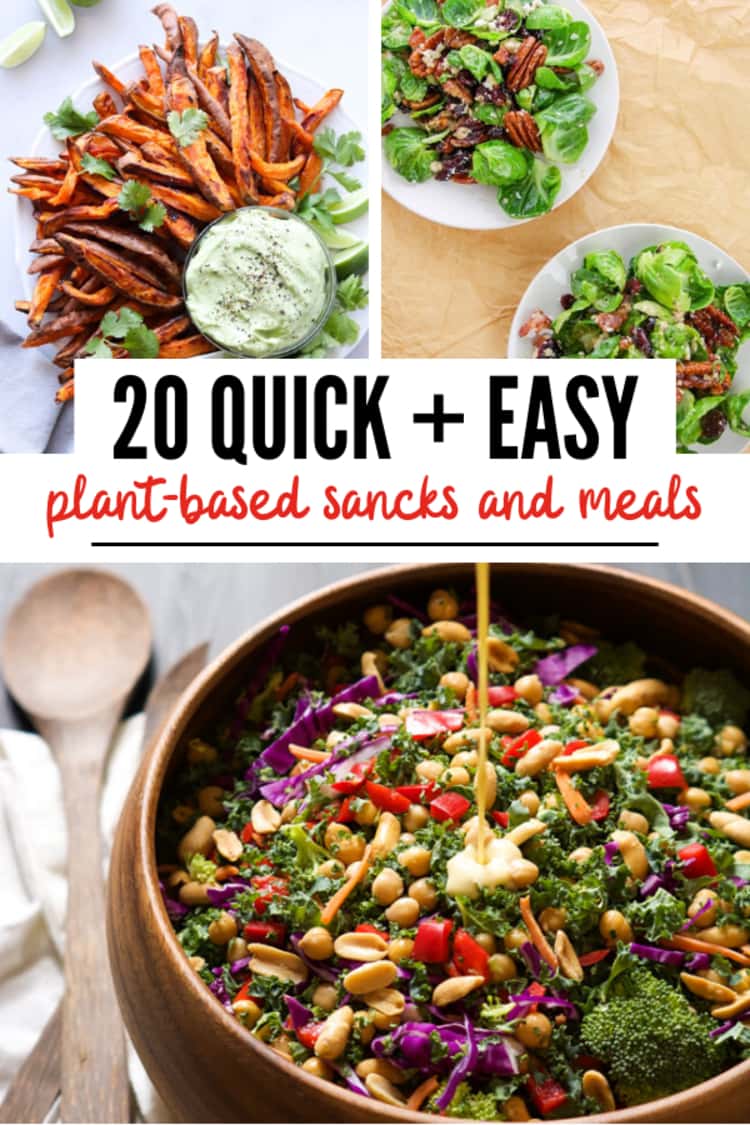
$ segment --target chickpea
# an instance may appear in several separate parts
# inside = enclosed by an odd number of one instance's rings
[[[637,812],[630,810],[623,810],[618,819],[618,825],[622,828],[629,831],[644,835],[648,834],[650,827],[649,823],[645,816]]]
[[[741,769],[737,770],[730,770],[725,773],[723,779],[726,783],[730,791],[735,795],[739,795],[750,791],[750,769]]]
[[[227,961],[231,963],[243,959],[248,955],[247,944],[243,938],[235,937],[229,941],[227,948]]]
[[[430,868],[432,854],[430,850],[419,845],[415,845],[399,853],[398,858],[400,865],[406,868],[410,875],[417,877],[423,876],[427,874]]]
[[[676,715],[665,712],[661,712],[657,721],[657,735],[661,738],[668,738],[673,739],[677,736],[680,726],[680,718]]]
[[[317,866],[315,874],[328,878],[340,878],[344,872],[344,866],[339,860],[331,859],[324,862]]]
[[[374,824],[378,817],[378,809],[371,800],[363,800],[359,805],[354,812],[354,816],[356,823],[362,826],[370,826]]]
[[[316,987],[312,995],[312,1000],[313,1004],[328,1012],[332,1011],[336,1008],[338,1001],[337,990],[332,984],[326,983],[322,983]]]
[[[392,647],[400,649],[408,649],[412,643],[412,637],[411,622],[409,618],[404,617],[393,620],[385,632],[385,639]]]
[[[725,757],[733,756],[744,753],[748,745],[748,740],[741,728],[732,724],[724,726],[719,732],[716,737],[716,744],[718,752]]]
[[[411,957],[414,947],[414,943],[413,939],[407,938],[398,938],[391,941],[388,946],[387,958],[397,964],[401,961]]]
[[[363,622],[368,630],[375,635],[380,636],[386,633],[393,619],[393,612],[392,607],[386,604],[379,604],[368,607],[364,612],[363,617]]]
[[[402,878],[394,869],[386,867],[376,876],[372,884],[372,896],[379,905],[387,906],[403,895],[404,885]]]
[[[423,910],[428,911],[434,910],[437,903],[437,893],[433,883],[429,880],[425,878],[420,878],[412,883],[409,887],[408,892],[408,896],[414,900]]]
[[[523,1098],[517,1095],[513,1095],[504,1102],[502,1107],[504,1116],[508,1121],[526,1122],[531,1120],[530,1114]]]
[[[365,850],[365,841],[362,836],[353,834],[347,826],[332,821],[326,828],[324,839],[325,845],[344,865],[348,865],[362,858]]]
[[[334,951],[333,938],[327,929],[321,926],[315,926],[308,930],[299,940],[299,946],[306,955],[314,960],[325,960],[331,957]]]
[[[206,786],[199,791],[198,796],[198,804],[201,812],[205,815],[211,817],[223,817],[224,813],[224,790],[218,786]]]
[[[536,706],[542,702],[544,689],[540,678],[535,674],[529,674],[519,678],[513,685],[518,696],[532,706]]]
[[[389,906],[385,912],[385,916],[388,921],[402,928],[407,928],[415,924],[420,912],[420,905],[414,898],[405,896],[398,899]]]
[[[518,949],[528,941],[529,937],[525,929],[517,927],[510,929],[504,936],[503,941],[506,951],[512,951]]]
[[[411,845],[416,843],[416,838],[413,833],[409,832],[402,832],[399,840],[399,844],[404,845]]]
[[[500,983],[506,981],[516,978],[518,974],[516,965],[512,957],[507,954],[501,953],[495,953],[490,957],[488,965],[491,980],[496,983]]]
[[[439,682],[441,686],[451,689],[459,701],[464,701],[469,683],[469,677],[464,673],[455,671],[443,674]]]
[[[431,621],[449,620],[454,619],[458,616],[459,606],[457,599],[451,592],[443,589],[437,589],[431,595],[427,607],[427,614]]]
[[[217,761],[218,753],[214,747],[200,739],[194,738],[189,742],[188,747],[187,759],[190,765],[212,764]]]
[[[172,812],[172,819],[179,825],[184,825],[193,819],[195,813],[195,809],[192,805],[184,804],[180,804],[175,807]]]
[[[420,804],[411,804],[409,808],[403,816],[403,823],[405,828],[410,832],[415,832],[422,828],[428,823],[430,816],[428,809],[424,806]]]
[[[471,779],[469,772],[465,768],[460,766],[456,767],[451,766],[447,768],[439,775],[439,779],[442,785],[448,788],[452,788],[466,786],[470,785]]]
[[[460,751],[452,757],[451,767],[463,767],[471,769],[475,769],[478,761],[478,754],[476,750],[469,750],[465,751]]]
[[[644,706],[636,709],[630,717],[628,723],[630,731],[636,735],[648,739],[657,738],[658,730],[659,711],[652,707]]]
[[[219,946],[228,944],[228,942],[237,936],[237,925],[233,916],[224,910],[218,918],[211,922],[208,928],[208,936],[210,941],[214,944]]]
[[[236,1000],[232,1005],[233,1011],[241,1023],[247,1027],[253,1027],[258,1021],[262,1015],[262,1011],[258,1004],[249,998],[242,1000]]]
[[[569,859],[576,863],[583,864],[587,862],[593,854],[593,849],[585,846],[579,846],[569,854]]]
[[[315,1056],[310,1056],[301,1066],[306,1072],[326,1081],[330,1081],[334,1078],[334,1073],[332,1069],[324,1060],[320,1059]]]
[[[542,808],[554,810],[560,807],[559,805],[558,794],[550,792],[544,796],[542,803]]]
[[[353,1029],[355,1034],[364,1045],[368,1046],[373,1038],[375,1029],[372,1018],[374,1013],[373,1009],[365,1010],[362,1009],[355,1012]]]
[[[514,1035],[525,1047],[543,1049],[549,1046],[552,1032],[552,1023],[542,1012],[532,1012],[517,1024],[514,1031]]]
[[[679,798],[678,803],[689,807],[692,812],[698,814],[712,805],[712,799],[710,795],[705,789],[697,787],[689,787]]]
[[[443,773],[446,768],[444,764],[435,759],[427,759],[418,763],[415,771],[420,778],[429,781],[436,781]]]
[[[649,866],[647,854],[643,845],[634,833],[617,829],[612,834],[612,841],[617,843],[622,860],[628,868],[632,877],[639,881],[645,879],[649,870]]]
[[[717,775],[721,770],[720,764],[717,758],[713,756],[708,756],[698,760],[698,768],[703,772],[713,775]]]
[[[475,941],[490,955],[494,955],[496,951],[496,940],[493,934],[485,931],[474,936]]]
[[[695,925],[700,928],[704,928],[713,925],[716,919],[718,911],[718,902],[716,894],[708,888],[703,888],[696,893],[687,910],[688,917],[693,918],[700,913],[700,917],[696,920]],[[708,903],[712,903],[702,914],[701,912]]]
[[[600,916],[599,925],[599,932],[606,943],[610,945],[615,944],[618,940],[629,944],[633,939],[633,932],[629,922],[619,910],[607,910]]]
[[[534,706],[534,711],[541,720],[546,723],[550,722],[552,718],[552,710],[546,702],[540,702]]]
[[[526,790],[520,795],[518,799],[528,811],[532,817],[536,816],[540,806],[540,799],[537,793],[532,790]]]
[[[554,933],[564,928],[567,918],[565,909],[556,907],[547,907],[542,910],[539,916],[539,922],[543,929],[550,933]]]

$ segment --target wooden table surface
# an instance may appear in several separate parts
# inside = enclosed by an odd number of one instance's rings
[[[145,599],[153,616],[155,645],[151,674],[159,674],[189,648],[203,641],[211,641],[211,654],[216,654],[246,629],[286,603],[328,583],[373,568],[366,564],[277,564],[134,564],[110,567],[131,582]],[[626,567],[672,582],[709,598],[746,617],[750,616],[750,564],[659,564]],[[33,582],[54,568],[45,565],[0,565],[0,628],[14,602]],[[0,693],[0,727],[25,725],[3,689]]]

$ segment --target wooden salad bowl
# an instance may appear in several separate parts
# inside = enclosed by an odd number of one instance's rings
[[[155,825],[161,790],[180,760],[187,742],[227,708],[250,679],[257,654],[283,623],[293,625],[289,645],[302,648],[317,624],[344,621],[391,591],[424,602],[434,586],[473,583],[473,567],[468,564],[419,564],[384,569],[348,579],[298,601],[252,629],[227,649],[193,682],[143,761],[127,799],[114,846],[109,882],[108,947],[122,1013],[139,1056],[159,1093],[179,1120],[190,1122],[343,1122],[436,1122],[435,1116],[408,1112],[352,1093],[308,1074],[258,1041],[218,1003],[187,963],[161,901],[156,874]],[[605,567],[552,564],[504,564],[493,567],[493,591],[512,617],[556,613],[596,626],[612,639],[632,639],[676,671],[694,666],[728,666],[750,682],[750,624],[696,595],[659,581]],[[601,1122],[750,1122],[750,1060],[694,1088],[656,1102],[596,1117]]]

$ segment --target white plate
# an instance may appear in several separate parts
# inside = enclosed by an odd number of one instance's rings
[[[418,184],[409,183],[394,170],[383,153],[383,186],[385,191],[400,204],[422,217],[439,224],[456,228],[475,230],[493,230],[517,226],[534,219],[513,219],[504,212],[497,200],[497,188],[487,185],[469,185],[431,180]],[[600,24],[580,0],[560,0],[576,19],[586,21],[591,28],[592,42],[589,58],[604,62],[605,71],[588,93],[598,110],[589,125],[589,143],[580,160],[574,165],[559,165],[562,175],[562,184],[552,211],[569,200],[590,178],[603,160],[613,136],[618,115],[620,91],[616,61],[606,36]],[[399,123],[409,124],[409,118],[400,114]]]
[[[553,318],[561,312],[560,297],[570,291],[570,277],[572,272],[582,266],[584,257],[592,251],[611,249],[619,253],[627,265],[632,257],[648,246],[671,240],[684,241],[693,249],[702,268],[717,286],[749,281],[747,272],[724,251],[704,238],[683,229],[655,224],[627,224],[606,229],[587,235],[566,247],[547,263],[531,282],[518,307],[511,326],[508,350],[509,358],[530,358],[533,354],[533,345],[529,338],[520,337],[520,330],[533,311],[540,308]],[[734,453],[742,451],[746,439],[726,430],[724,434],[716,443],[691,447],[703,453]],[[732,386],[735,391],[750,390],[750,342],[745,342],[738,352],[738,371]]]
[[[23,290],[27,299],[31,297],[35,279],[26,272],[33,257],[28,247],[36,237],[34,217],[29,201],[17,196],[15,223],[16,263],[21,274]],[[289,67],[277,58],[278,67],[290,82],[294,95],[308,104],[314,104],[327,90],[317,81]],[[79,87],[72,96],[74,104],[83,112],[88,112],[95,96],[106,88],[96,75]],[[142,77],[143,71],[138,54],[134,53],[124,58],[110,69],[127,84]],[[45,126],[38,134],[31,151],[34,156],[56,156],[63,147]],[[337,134],[353,130],[364,133],[339,105],[326,120],[325,125],[333,128]],[[343,228],[364,241],[368,241],[368,213]],[[360,340],[368,329],[368,308],[350,313],[360,326]],[[368,180],[367,159],[350,170],[367,188]],[[346,348],[340,348],[330,354],[330,358],[343,358],[357,347],[356,343]],[[52,355],[57,348],[49,348]],[[332,180],[330,186],[337,186]]]

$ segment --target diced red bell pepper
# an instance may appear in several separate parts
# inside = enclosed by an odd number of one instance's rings
[[[281,944],[286,938],[286,927],[283,923],[270,921],[262,922],[253,921],[246,924],[243,930],[243,936],[248,941],[275,944]]]
[[[542,734],[537,730],[529,730],[511,741],[507,746],[501,758],[501,762],[504,767],[510,768],[531,748],[542,741]]]
[[[714,876],[718,873],[714,862],[706,846],[701,843],[691,843],[678,850],[677,854],[683,865],[683,874],[688,878],[697,878],[705,876]]]
[[[678,758],[672,754],[658,754],[650,759],[647,766],[647,784],[649,789],[684,789],[688,787]]]
[[[488,702],[493,707],[503,707],[515,701],[518,697],[516,690],[513,686],[490,686],[488,689]]]
[[[606,958],[612,952],[608,947],[602,949],[594,950],[579,956],[579,961],[582,967],[588,967],[598,963]]]
[[[440,794],[440,789],[432,780],[419,785],[409,785],[396,787],[396,791],[401,795],[405,797],[412,803],[428,803]]]
[[[405,721],[405,727],[408,734],[416,741],[425,741],[444,733],[460,730],[464,724],[464,715],[462,711],[456,710],[412,710],[407,713]]]
[[[309,1023],[304,1025],[296,1031],[296,1037],[301,1044],[309,1050],[313,1050],[323,1026],[323,1021]]]
[[[240,836],[242,843],[247,844],[254,844],[258,846],[263,846],[263,839],[255,831],[251,822],[247,822],[241,831]]]
[[[546,989],[544,985],[537,981],[533,981],[526,990],[530,994],[536,997],[541,997],[545,995]]]
[[[379,808],[397,815],[408,811],[411,801],[395,789],[369,780],[365,782],[365,792],[374,805]]]
[[[470,800],[454,791],[448,791],[431,801],[429,807],[432,817],[438,821],[459,821],[470,808]]]
[[[498,825],[503,828],[507,828],[509,824],[509,813],[505,811],[492,811],[492,817]]]
[[[486,982],[489,978],[489,953],[466,931],[460,928],[455,935],[453,947],[453,963],[461,974],[477,974],[483,976]]]
[[[591,746],[590,741],[579,739],[577,740],[572,740],[565,745],[563,751],[563,757],[571,754],[576,750]]]
[[[341,803],[334,818],[336,822],[344,824],[352,822],[356,819],[351,806],[352,798],[347,795]]]
[[[356,925],[355,932],[360,933],[368,933],[377,935],[385,940],[389,940],[389,935],[371,924],[367,923],[363,923]]]
[[[527,1089],[535,1107],[541,1115],[546,1116],[562,1106],[567,1101],[568,1095],[564,1088],[555,1078],[547,1077],[538,1081],[532,1076],[528,1076]]]
[[[448,961],[450,956],[449,941],[453,925],[452,921],[446,920],[431,919],[420,922],[416,933],[412,955],[413,960],[428,963],[443,963]]]
[[[591,804],[591,819],[595,821],[600,821],[606,819],[610,810],[610,798],[605,790],[598,790]]]
[[[337,792],[347,795],[351,795],[357,792],[364,784],[366,777],[374,767],[374,760],[366,762],[360,762],[354,763],[351,767],[348,775],[332,783],[332,788]]]
[[[251,878],[250,882],[252,889],[258,892],[254,904],[255,912],[262,915],[274,898],[287,895],[289,883],[286,878],[273,875],[260,876],[256,875]]]
[[[253,982],[252,978],[245,981],[234,997],[234,1002],[243,1001],[250,999]],[[256,999],[256,1003],[262,1008],[262,1002]]]

